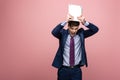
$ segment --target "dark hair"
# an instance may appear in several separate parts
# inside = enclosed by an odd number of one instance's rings
[[[72,27],[75,26],[79,26],[81,24],[77,21],[68,21],[68,26]]]

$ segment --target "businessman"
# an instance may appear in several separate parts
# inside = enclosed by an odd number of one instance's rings
[[[57,38],[59,41],[59,47],[56,54],[54,59],[52,65],[53,66],[57,68],[58,68],[58,74],[57,72],[58,79],[56,80],[82,80],[82,74],[81,67],[85,65],[86,65],[86,67],[88,66],[86,53],[85,48],[85,38],[87,38],[93,35],[98,32],[98,26],[97,28],[94,24],[87,21],[86,21],[84,16],[77,17],[79,21],[74,21],[72,16],[70,14],[68,20],[57,25],[52,31],[53,36]],[[84,28],[79,28],[80,23],[81,24],[83,25],[88,28],[87,29],[87,30],[82,29]],[[68,29],[64,29],[64,27],[67,23]]]

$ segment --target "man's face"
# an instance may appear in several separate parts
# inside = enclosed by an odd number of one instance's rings
[[[68,26],[68,30],[69,30],[71,36],[77,35],[76,34],[79,28],[79,26],[71,26],[73,27]]]

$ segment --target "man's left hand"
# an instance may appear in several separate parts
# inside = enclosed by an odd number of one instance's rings
[[[84,25],[86,22],[85,17],[84,16],[80,16],[79,18],[78,16],[78,20]]]

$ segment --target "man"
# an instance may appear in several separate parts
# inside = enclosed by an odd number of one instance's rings
[[[86,68],[88,64],[87,63],[87,59],[86,55],[85,46],[84,41],[85,43],[85,38],[89,37],[90,36],[91,36],[97,32],[98,32],[98,28],[93,24],[89,22],[86,21],[84,17],[84,16],[77,17],[79,21],[73,21],[73,17],[71,15],[70,18],[69,17],[68,21],[58,24],[52,31],[53,37],[54,35],[57,39],[58,37],[59,43],[59,47],[55,57],[53,61],[52,66],[56,67],[57,69],[58,67],[58,80],[82,80],[82,72],[80,67],[81,67],[85,65],[86,65]],[[80,23],[88,28],[87,30],[82,29],[84,28],[79,28]],[[63,28],[68,22],[68,28],[67,30],[63,29]]]

